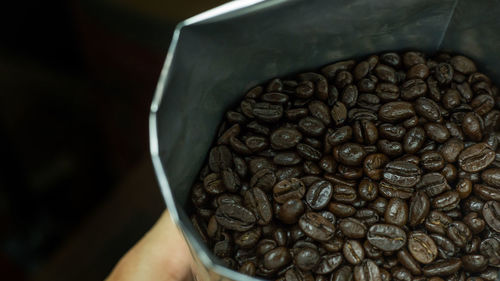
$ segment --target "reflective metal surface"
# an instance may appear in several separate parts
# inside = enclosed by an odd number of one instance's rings
[[[240,98],[251,87],[271,78],[317,67],[340,60],[390,50],[418,49],[432,53],[440,49],[463,53],[482,63],[481,68],[494,78],[500,76],[500,20],[500,2],[483,0],[476,1],[440,0],[390,0],[328,0],[291,1],[279,0],[244,0],[232,2],[189,19],[179,24],[175,32],[159,82],[151,109],[150,122],[150,141],[152,157],[161,189],[173,218],[187,239],[195,261],[194,270],[199,280],[246,280],[251,279],[221,266],[198,238],[190,223],[184,207],[188,198],[190,188],[201,166],[225,110]]]

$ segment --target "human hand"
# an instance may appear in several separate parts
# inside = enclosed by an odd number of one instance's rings
[[[191,257],[187,246],[179,231],[171,219],[168,211],[165,211],[150,231],[122,257],[109,276],[106,280],[111,281],[147,280],[186,281],[192,280],[190,269]]]

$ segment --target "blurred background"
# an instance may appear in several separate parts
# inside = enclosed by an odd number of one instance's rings
[[[148,121],[149,107],[175,24],[179,21],[225,2],[220,0],[65,0],[39,1],[14,1],[0,10],[0,168],[0,280],[103,280],[117,261],[153,224],[165,208],[150,161],[148,142]]]

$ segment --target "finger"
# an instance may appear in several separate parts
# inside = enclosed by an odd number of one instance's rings
[[[109,281],[148,280],[155,280],[176,281],[187,280],[191,276],[190,269],[190,265],[191,259],[187,245],[170,217],[168,211],[165,211],[157,222],[153,227],[118,263],[108,278]]]

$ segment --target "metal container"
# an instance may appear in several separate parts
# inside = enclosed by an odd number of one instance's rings
[[[246,90],[269,79],[317,67],[343,59],[363,56],[367,54],[391,50],[417,49],[431,53],[441,49],[467,55],[479,63],[483,71],[495,78],[500,76],[500,20],[500,2],[484,0],[471,1],[459,0],[376,0],[321,0],[297,1],[275,0],[242,0],[229,3],[191,18],[179,24],[176,28],[151,108],[150,123],[151,152],[156,172],[167,206],[189,245],[194,262],[193,271],[198,280],[253,280],[248,277],[223,267],[199,239],[190,222],[185,208],[191,186],[204,160],[224,111],[240,99]]]

